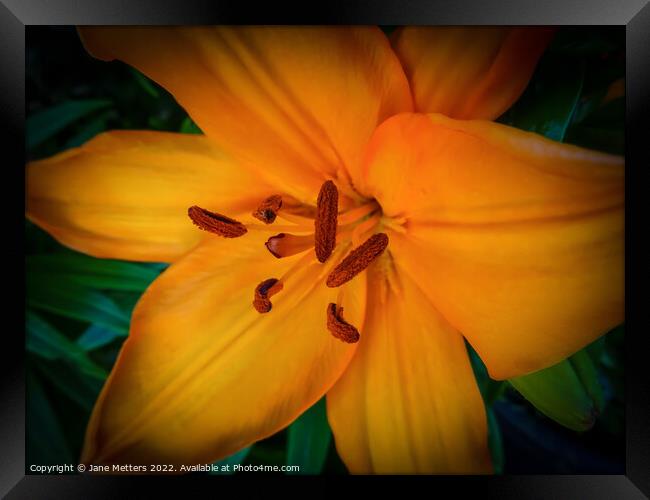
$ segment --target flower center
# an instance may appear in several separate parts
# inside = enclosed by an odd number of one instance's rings
[[[344,320],[342,302],[344,285],[363,271],[385,251],[389,241],[386,233],[375,232],[381,220],[381,209],[374,199],[340,214],[338,210],[339,193],[334,181],[328,180],[321,186],[315,208],[303,205],[288,197],[273,195],[263,200],[252,214],[265,225],[251,224],[247,225],[224,215],[196,206],[188,208],[189,218],[201,229],[226,238],[242,237],[250,230],[269,230],[268,225],[273,224],[278,216],[297,225],[282,226],[287,230],[294,228],[303,232],[307,221],[312,220],[314,231],[307,235],[297,235],[281,232],[269,238],[264,245],[275,258],[283,258],[302,253],[307,253],[293,269],[306,265],[315,258],[322,264],[327,263],[338,244],[344,251],[336,253],[337,259],[341,259],[327,277],[326,287],[339,288],[338,304],[328,303],[326,310],[326,320],[327,328],[335,338],[348,343],[356,343],[360,337],[358,330]],[[254,289],[253,306],[259,313],[269,313],[272,309],[271,297],[282,290],[292,270],[282,277],[265,279]],[[355,247],[343,258],[348,249]]]

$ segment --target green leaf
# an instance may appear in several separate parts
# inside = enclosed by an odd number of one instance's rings
[[[65,345],[65,341],[57,341],[63,335],[32,311],[26,310],[26,349],[31,352],[41,357],[48,359],[57,359],[66,355]]]
[[[587,148],[613,154],[623,155],[625,152],[625,133],[623,129],[606,129],[583,125],[573,126],[567,131],[566,142]]]
[[[503,381],[497,381],[490,378],[488,374],[487,369],[481,359],[468,342],[465,342],[474,374],[480,391],[485,404],[489,409],[497,400],[499,400],[505,391],[506,385]]]
[[[40,382],[35,374],[30,370],[26,375],[27,400],[26,417],[27,459],[28,463],[43,465],[53,465],[73,462],[73,456],[64,437],[64,433],[58,418],[50,403]]]
[[[100,259],[77,253],[67,253],[32,255],[26,257],[26,266],[29,271],[41,275],[51,275],[51,279],[58,279],[62,277],[72,282],[99,289],[141,292],[145,290],[153,280],[160,274],[154,269],[138,264],[114,260]]]
[[[180,133],[197,134],[202,134],[201,129],[196,125],[192,119],[188,115],[183,121],[180,128]]]
[[[508,379],[512,386],[541,412],[558,423],[573,430],[582,431],[590,429],[595,421],[595,417],[602,402],[602,395],[598,400],[598,382],[595,376],[595,369],[588,355],[584,353],[579,355],[576,363],[581,367],[577,371],[573,362],[574,356],[546,369],[524,376]]]
[[[160,93],[154,85],[147,77],[137,70],[131,67],[131,71],[135,79],[142,89],[146,92],[151,96],[156,99],[160,97]]]
[[[102,347],[110,343],[117,338],[124,337],[122,335],[96,324],[93,324],[87,328],[81,336],[76,339],[76,344],[85,351],[91,351]]]
[[[603,349],[600,361],[600,366],[606,382],[606,399],[622,401],[625,390],[625,379],[624,360],[625,348],[624,343],[625,329],[623,324],[610,331],[604,338]]]
[[[495,402],[499,400],[505,392],[506,388],[506,384],[502,381],[496,381],[492,379],[488,378],[486,384],[486,388],[484,392],[484,397],[485,403],[488,407],[492,406]]]
[[[68,100],[56,105],[33,114],[26,119],[26,138],[27,148],[30,149],[40,144],[68,126],[83,117],[98,110],[103,109],[112,105],[111,101],[105,100]]]
[[[585,350],[590,357],[596,369],[599,365],[604,351],[606,335],[599,338],[595,341],[585,347]]]
[[[26,348],[31,352],[47,359],[62,359],[67,361],[76,366],[82,374],[104,380],[108,375],[106,371],[91,360],[83,349],[70,340],[35,313],[27,309],[26,316]]]
[[[142,263],[141,265],[154,270],[158,273],[160,273],[169,267],[169,264],[165,263],[149,262],[147,263]]]
[[[299,466],[300,470],[296,472],[287,472],[287,474],[318,474],[322,471],[327,455],[331,438],[331,432],[327,419],[325,398],[322,398],[292,423],[288,429],[287,465]]]
[[[153,129],[156,130],[165,130],[166,128],[166,124],[164,119],[158,116],[150,116],[147,121],[148,126]]]
[[[214,463],[215,466],[219,466],[220,471],[212,470],[207,473],[214,475],[229,475],[234,473],[233,466],[241,464],[246,458],[251,450],[252,446],[249,446],[225,458],[220,461]],[[221,470],[222,466],[226,470]]]
[[[498,422],[492,409],[488,407],[486,410],[488,427],[488,446],[490,450],[494,471],[495,474],[502,474],[505,460],[505,457],[503,445],[503,440]]]
[[[616,74],[611,75],[610,78],[603,78],[602,74],[595,75],[586,75],[585,84],[573,117],[570,127],[577,125],[583,125],[594,126],[597,128],[617,128],[621,129],[625,127],[625,96],[613,98],[610,102],[604,102],[609,92],[610,86],[616,83],[616,80],[610,81],[612,78],[616,78]],[[622,76],[619,80],[623,80]]]
[[[538,133],[553,140],[560,141],[564,140],[568,126],[577,107],[581,93],[584,79],[584,64],[569,58],[547,56],[541,62],[529,86],[522,96],[506,115],[506,120],[510,125],[525,130]]]
[[[280,446],[276,443],[270,443],[265,440],[256,443],[256,444],[251,451],[249,458],[249,462],[261,465],[269,465],[273,466],[285,463],[286,461],[286,450],[284,445]]]
[[[122,311],[115,302],[100,292],[78,283],[65,276],[57,276],[55,280],[51,274],[34,272],[28,266],[26,275],[27,295],[26,299],[28,305],[34,308],[47,311],[67,317],[91,323],[96,323],[122,335],[127,335],[129,326],[129,316]]]
[[[582,125],[603,129],[608,129],[623,130],[625,123],[625,97],[619,97],[607,102],[601,103],[597,106],[592,108],[581,121]]]
[[[101,114],[84,125],[79,132],[70,138],[65,144],[64,150],[80,146],[102,132],[106,131],[108,127],[108,119],[118,116],[114,110],[109,110]]]
[[[130,292],[116,291],[107,291],[106,294],[120,309],[123,313],[129,317],[131,317],[134,308],[141,297],[141,293]]]
[[[598,376],[596,367],[586,349],[582,349],[568,359],[586,392],[593,401],[595,410],[598,414],[602,413],[604,406],[604,397],[602,387],[598,380]]]
[[[44,359],[34,364],[35,368],[55,387],[59,390],[63,397],[67,398],[76,404],[87,413],[91,411],[104,382],[98,378],[81,376],[77,368],[66,362],[59,360],[55,360],[49,361]]]
[[[60,247],[59,243],[47,233],[26,218],[25,220],[25,254],[39,252],[37,253],[51,252]]]
[[[616,355],[622,355],[624,350],[625,332],[625,324],[621,324],[606,334],[604,338],[604,348],[608,358],[616,364],[622,370],[623,358]]]

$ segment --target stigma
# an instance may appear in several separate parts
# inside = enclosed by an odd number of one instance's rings
[[[282,291],[295,274],[295,270],[316,261],[326,267],[320,276],[327,276],[325,285],[330,288],[340,288],[338,303],[329,303],[326,308],[324,322],[327,329],[334,338],[349,344],[358,342],[361,337],[359,330],[343,318],[343,307],[341,299],[346,284],[368,268],[371,263],[381,256],[388,247],[389,239],[386,233],[377,231],[381,221],[379,205],[373,200],[339,213],[339,193],[334,181],[328,179],[322,185],[316,197],[315,206],[298,202],[291,197],[280,194],[270,195],[261,201],[251,215],[263,224],[246,224],[222,214],[195,205],[188,209],[188,215],[194,224],[200,229],[224,238],[236,238],[245,236],[249,231],[274,231],[265,242],[266,251],[276,260],[300,254],[304,255],[285,275],[278,278],[268,278],[260,277],[261,281],[254,289],[252,295],[252,306],[259,314],[268,314],[273,308],[270,298]],[[274,224],[279,217],[292,224],[279,226]],[[307,234],[294,235],[288,231],[294,231]],[[310,233],[308,222],[311,218],[312,222]]]

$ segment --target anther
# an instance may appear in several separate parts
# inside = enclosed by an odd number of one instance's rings
[[[272,305],[270,301],[270,297],[281,291],[283,287],[282,282],[274,278],[270,278],[260,283],[255,289],[253,304],[256,310],[260,313],[267,313],[272,309]]]
[[[280,233],[266,240],[265,247],[277,258],[281,258],[291,256],[307,250],[314,246],[314,236],[312,235],[298,236],[285,233]]]
[[[239,237],[247,233],[246,227],[241,223],[235,220],[220,214],[212,212],[197,206],[193,206],[188,209],[188,214],[193,223],[201,229],[228,238],[234,238]]]
[[[358,330],[343,319],[343,306],[337,309],[337,305],[334,303],[330,303],[327,308],[327,327],[334,337],[346,343],[355,343],[359,341],[360,336]]]
[[[384,251],[388,244],[388,236],[384,233],[377,233],[372,236],[361,245],[352,251],[329,275],[326,282],[327,286],[332,288],[340,286],[349,281],[368,267],[368,265]]]
[[[323,263],[328,259],[334,249],[336,242],[337,219],[338,209],[338,190],[333,182],[329,180],[322,185],[317,200],[317,208],[315,220],[315,252],[318,260]]]
[[[272,195],[261,202],[257,209],[251,215],[266,224],[270,224],[275,221],[278,212],[282,206],[282,197],[279,195]]]

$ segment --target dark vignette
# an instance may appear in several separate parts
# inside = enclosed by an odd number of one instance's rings
[[[544,3],[503,1],[496,7],[443,2],[434,5],[420,1],[401,2],[331,2],[315,16],[300,9],[283,12],[280,8],[247,11],[245,4],[194,2],[159,1],[129,5],[126,16],[126,3],[119,1],[97,5],[60,2],[54,10],[43,1],[11,2],[11,11],[0,5],[0,55],[3,63],[2,96],[4,151],[9,154],[11,172],[16,174],[23,188],[24,140],[24,24],[96,24],[235,23],[312,22],[354,24],[575,24],[626,24],[645,2],[631,1],[627,3],[558,1]],[[647,251],[643,238],[642,212],[646,198],[641,190],[647,185],[648,149],[643,147],[642,136],[647,140],[648,128],[642,120],[647,116],[650,79],[646,46],[650,46],[650,9],[647,5],[627,27],[627,161],[628,170],[626,224],[627,243],[626,262],[628,344],[627,395],[628,451],[627,476],[644,491],[650,491],[648,451],[650,447],[648,424],[650,394],[647,377],[643,377],[640,338],[645,332],[642,314],[645,296],[637,290],[649,270],[638,262]],[[602,498],[642,498],[637,488],[622,476],[512,476],[485,479],[433,477],[435,487],[444,486],[480,493],[487,492],[501,498],[546,498],[550,496]],[[22,476],[24,457],[24,415],[23,400],[24,382],[22,360],[23,338],[14,334],[15,329],[7,329],[1,390],[4,411],[1,418],[4,453],[0,463],[3,493]],[[135,478],[32,477],[24,479],[9,498],[37,497],[42,498],[92,493],[104,497],[136,490],[133,486],[152,486],[152,480],[136,482]],[[22,246],[23,191],[7,184],[2,201],[13,216],[5,219],[7,242],[3,250],[9,258],[20,258]],[[4,305],[21,332],[23,323],[21,294],[16,289],[23,291],[22,266],[9,265],[4,268],[16,273],[16,284]],[[403,478],[379,478],[380,483],[400,483]],[[187,485],[191,477],[173,483]],[[171,485],[171,478],[156,484]]]

